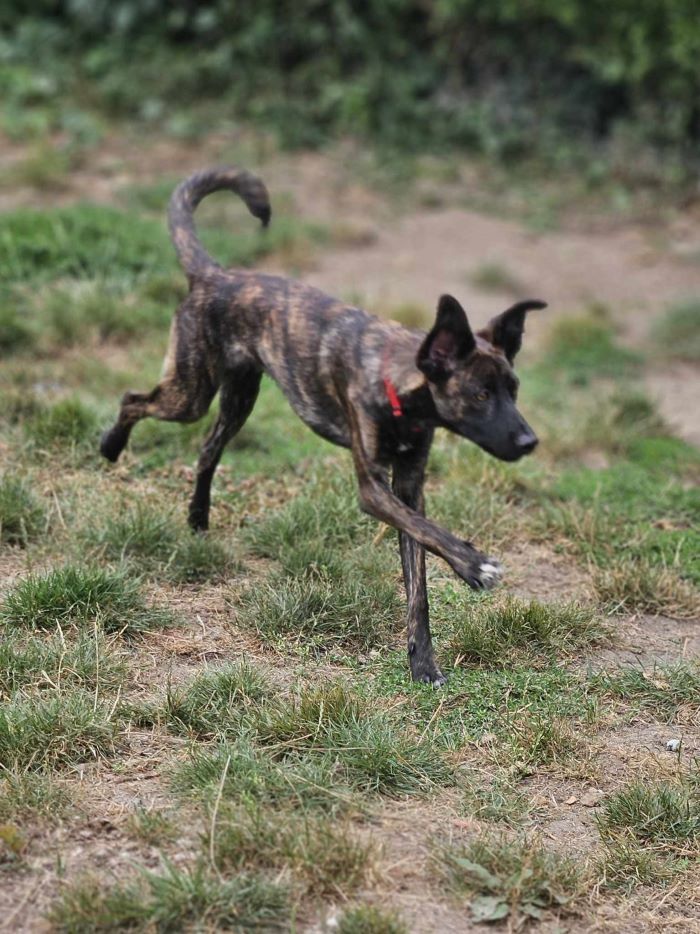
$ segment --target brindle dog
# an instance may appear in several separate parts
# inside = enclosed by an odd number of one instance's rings
[[[237,193],[265,227],[271,214],[267,189],[254,174],[231,168],[202,170],[179,185],[169,203],[169,228],[191,290],[175,314],[161,382],[149,393],[126,392],[116,424],[101,438],[101,453],[116,462],[136,422],[145,417],[190,423],[203,417],[220,389],[220,415],[202,447],[188,518],[195,530],[207,529],[212,479],[226,443],[240,430],[254,407],[263,372],[274,378],[301,419],[323,438],[351,450],[358,481],[360,509],[397,529],[407,598],[408,652],[413,679],[441,686],[446,681],[435,662],[431,640],[425,568],[425,549],[441,557],[474,589],[492,587],[501,577],[501,565],[424,516],[422,491],[429,450],[437,427],[448,429],[471,440],[497,458],[511,462],[534,450],[538,440],[515,406],[518,382],[511,365],[521,345],[526,312],[546,306],[540,301],[520,301],[474,335],[459,301],[448,295],[440,297],[435,323],[428,334],[380,319],[296,281],[255,272],[223,269],[207,255],[196,235],[192,212],[203,197],[222,188]]]

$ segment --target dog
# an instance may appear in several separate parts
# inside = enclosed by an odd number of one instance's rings
[[[443,558],[472,589],[492,588],[502,576],[501,564],[425,517],[423,499],[425,468],[436,428],[444,428],[470,440],[498,459],[512,462],[533,451],[539,441],[516,407],[518,384],[512,365],[522,343],[526,313],[547,306],[537,299],[518,302],[474,334],[460,302],[448,294],[439,299],[434,325],[427,333],[382,320],[297,281],[253,271],[224,269],[207,254],[197,236],[192,215],[201,198],[224,188],[240,196],[253,216],[266,228],[272,215],[268,193],[260,178],[244,170],[214,167],[194,174],[178,186],[171,197],[168,213],[170,235],[189,284],[189,292],[174,316],[162,377],[151,393],[125,393],[116,423],[101,436],[101,454],[114,463],[124,448],[134,425],[144,417],[192,423],[206,414],[216,393],[220,391],[220,413],[200,452],[188,520],[194,531],[208,529],[211,483],[224,447],[244,425],[254,406],[264,372],[276,382],[299,417],[320,436],[351,451],[359,489],[359,507],[373,517],[397,529],[407,602],[408,659],[413,680],[439,686],[446,681],[435,660],[431,639],[424,550]]]

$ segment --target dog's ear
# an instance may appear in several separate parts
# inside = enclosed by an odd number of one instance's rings
[[[499,315],[493,318],[485,328],[477,333],[481,336],[502,351],[511,364],[521,347],[526,313],[530,310],[546,308],[548,303],[538,300],[525,300],[514,305]]]
[[[424,341],[417,355],[416,364],[426,377],[433,382],[443,381],[450,376],[459,362],[467,358],[475,346],[475,341],[464,310],[458,301],[450,295],[443,295],[439,300],[435,324]]]

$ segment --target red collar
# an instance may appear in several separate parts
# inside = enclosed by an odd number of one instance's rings
[[[391,407],[393,416],[397,418],[403,417],[403,412],[397,390],[388,373],[389,359],[393,342],[390,337],[385,345],[382,357],[382,379],[387,398]]]

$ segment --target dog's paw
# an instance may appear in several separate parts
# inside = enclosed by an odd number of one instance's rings
[[[503,568],[501,564],[497,559],[487,556],[486,559],[479,564],[478,575],[481,585],[485,589],[490,589],[496,586],[502,578],[503,574]]]
[[[128,440],[128,434],[117,428],[113,428],[103,433],[100,442],[100,453],[108,460],[113,463],[117,461]]]
[[[411,670],[412,678],[414,682],[432,685],[435,689],[443,686],[447,683],[447,679],[442,673],[433,660],[430,659],[414,663],[412,659]]]

